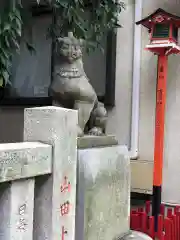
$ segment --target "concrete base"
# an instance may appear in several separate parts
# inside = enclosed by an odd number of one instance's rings
[[[130,162],[127,148],[122,146],[111,146],[113,147],[91,148],[78,150],[78,175],[77,196],[76,219],[76,240],[104,240],[115,239],[118,237],[124,236],[129,230],[130,186]]]
[[[140,232],[135,231],[131,231],[129,234],[120,239],[121,240],[152,240],[152,238],[148,236],[147,235]]]

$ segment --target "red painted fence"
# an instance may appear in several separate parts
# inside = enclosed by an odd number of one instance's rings
[[[131,214],[130,223],[131,229],[134,230],[142,232],[150,236],[151,238],[159,240],[180,240],[180,206],[177,206],[173,208],[166,208],[166,210],[164,205],[161,205],[161,212],[158,218],[158,230],[155,234],[154,229],[154,218],[151,214],[151,202],[150,201],[146,202],[146,206],[143,208],[139,208],[135,210],[131,210]]]

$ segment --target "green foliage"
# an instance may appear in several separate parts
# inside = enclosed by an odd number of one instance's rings
[[[113,28],[119,27],[118,22],[118,18],[119,14],[124,6],[123,2],[116,2],[116,0],[36,0],[37,4],[41,4],[42,1],[47,3],[52,9],[55,17],[55,22],[50,29],[52,34],[58,36],[65,36],[68,31],[72,31],[75,37],[79,38],[84,39],[87,44],[87,48],[92,47],[96,47],[101,45],[102,39],[109,31],[115,29]],[[15,51],[19,51],[19,41],[21,37],[22,33],[22,28],[23,22],[22,18],[23,8],[21,4],[20,0],[5,0],[6,4],[5,8],[3,9],[3,13],[0,13],[0,87],[2,87],[9,83],[9,78],[10,74],[9,69],[11,68],[12,56]],[[27,43],[27,46],[30,51],[33,49],[31,45]]]
[[[7,1],[3,13],[1,13],[0,18],[0,87],[4,86],[5,85],[9,82],[9,74],[10,76],[9,70],[11,66],[11,62],[12,56],[14,50],[19,51],[19,40],[21,36],[22,28],[22,21],[20,11],[21,7],[20,3],[13,1]]]
[[[53,0],[49,2],[49,3],[53,9],[57,20],[56,27],[55,29],[53,25],[53,30],[55,30],[55,35],[60,35],[62,36],[68,32],[66,31],[72,31],[75,37],[84,39],[88,45],[92,45],[100,46],[105,35],[111,30],[111,31],[117,27],[121,27],[118,24],[118,18],[121,11],[125,6],[123,2],[114,0]]]

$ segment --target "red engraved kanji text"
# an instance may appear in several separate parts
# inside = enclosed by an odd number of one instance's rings
[[[60,188],[61,190],[61,192],[65,192],[67,190],[69,192],[70,192],[70,188],[71,186],[70,182],[69,182],[67,177],[65,175],[64,180],[64,181]]]
[[[62,226],[62,240],[65,240],[65,235],[69,234],[68,233],[67,229],[66,231],[65,228],[66,227]]]
[[[60,206],[61,214],[61,216],[67,215],[68,214],[70,209],[70,205],[69,201],[66,201],[65,203]]]

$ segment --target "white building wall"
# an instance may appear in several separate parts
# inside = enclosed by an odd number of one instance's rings
[[[180,182],[180,107],[180,55],[173,55],[169,57],[167,87],[167,98],[165,122],[165,139],[164,162],[163,185],[163,199],[165,202],[176,203],[180,203]],[[156,85],[157,69],[157,57],[153,55],[153,54],[142,49],[141,70],[140,100],[140,114],[139,145],[139,155],[141,160],[153,161],[154,149],[154,134],[155,112]],[[167,11],[180,16],[180,0],[145,0],[143,7],[143,17],[147,16],[160,7]],[[144,27],[142,30],[142,48],[148,43],[148,32]]]
[[[126,10],[121,12],[120,17],[120,23],[123,27],[118,30],[117,36],[117,40],[116,73],[116,88],[115,86],[116,91],[115,102],[116,106],[113,109],[109,110],[108,117],[107,133],[111,134],[115,134],[120,144],[126,144],[128,147],[130,143],[130,137],[131,115],[131,99],[132,85],[133,51],[134,22],[134,0],[125,0]]]

